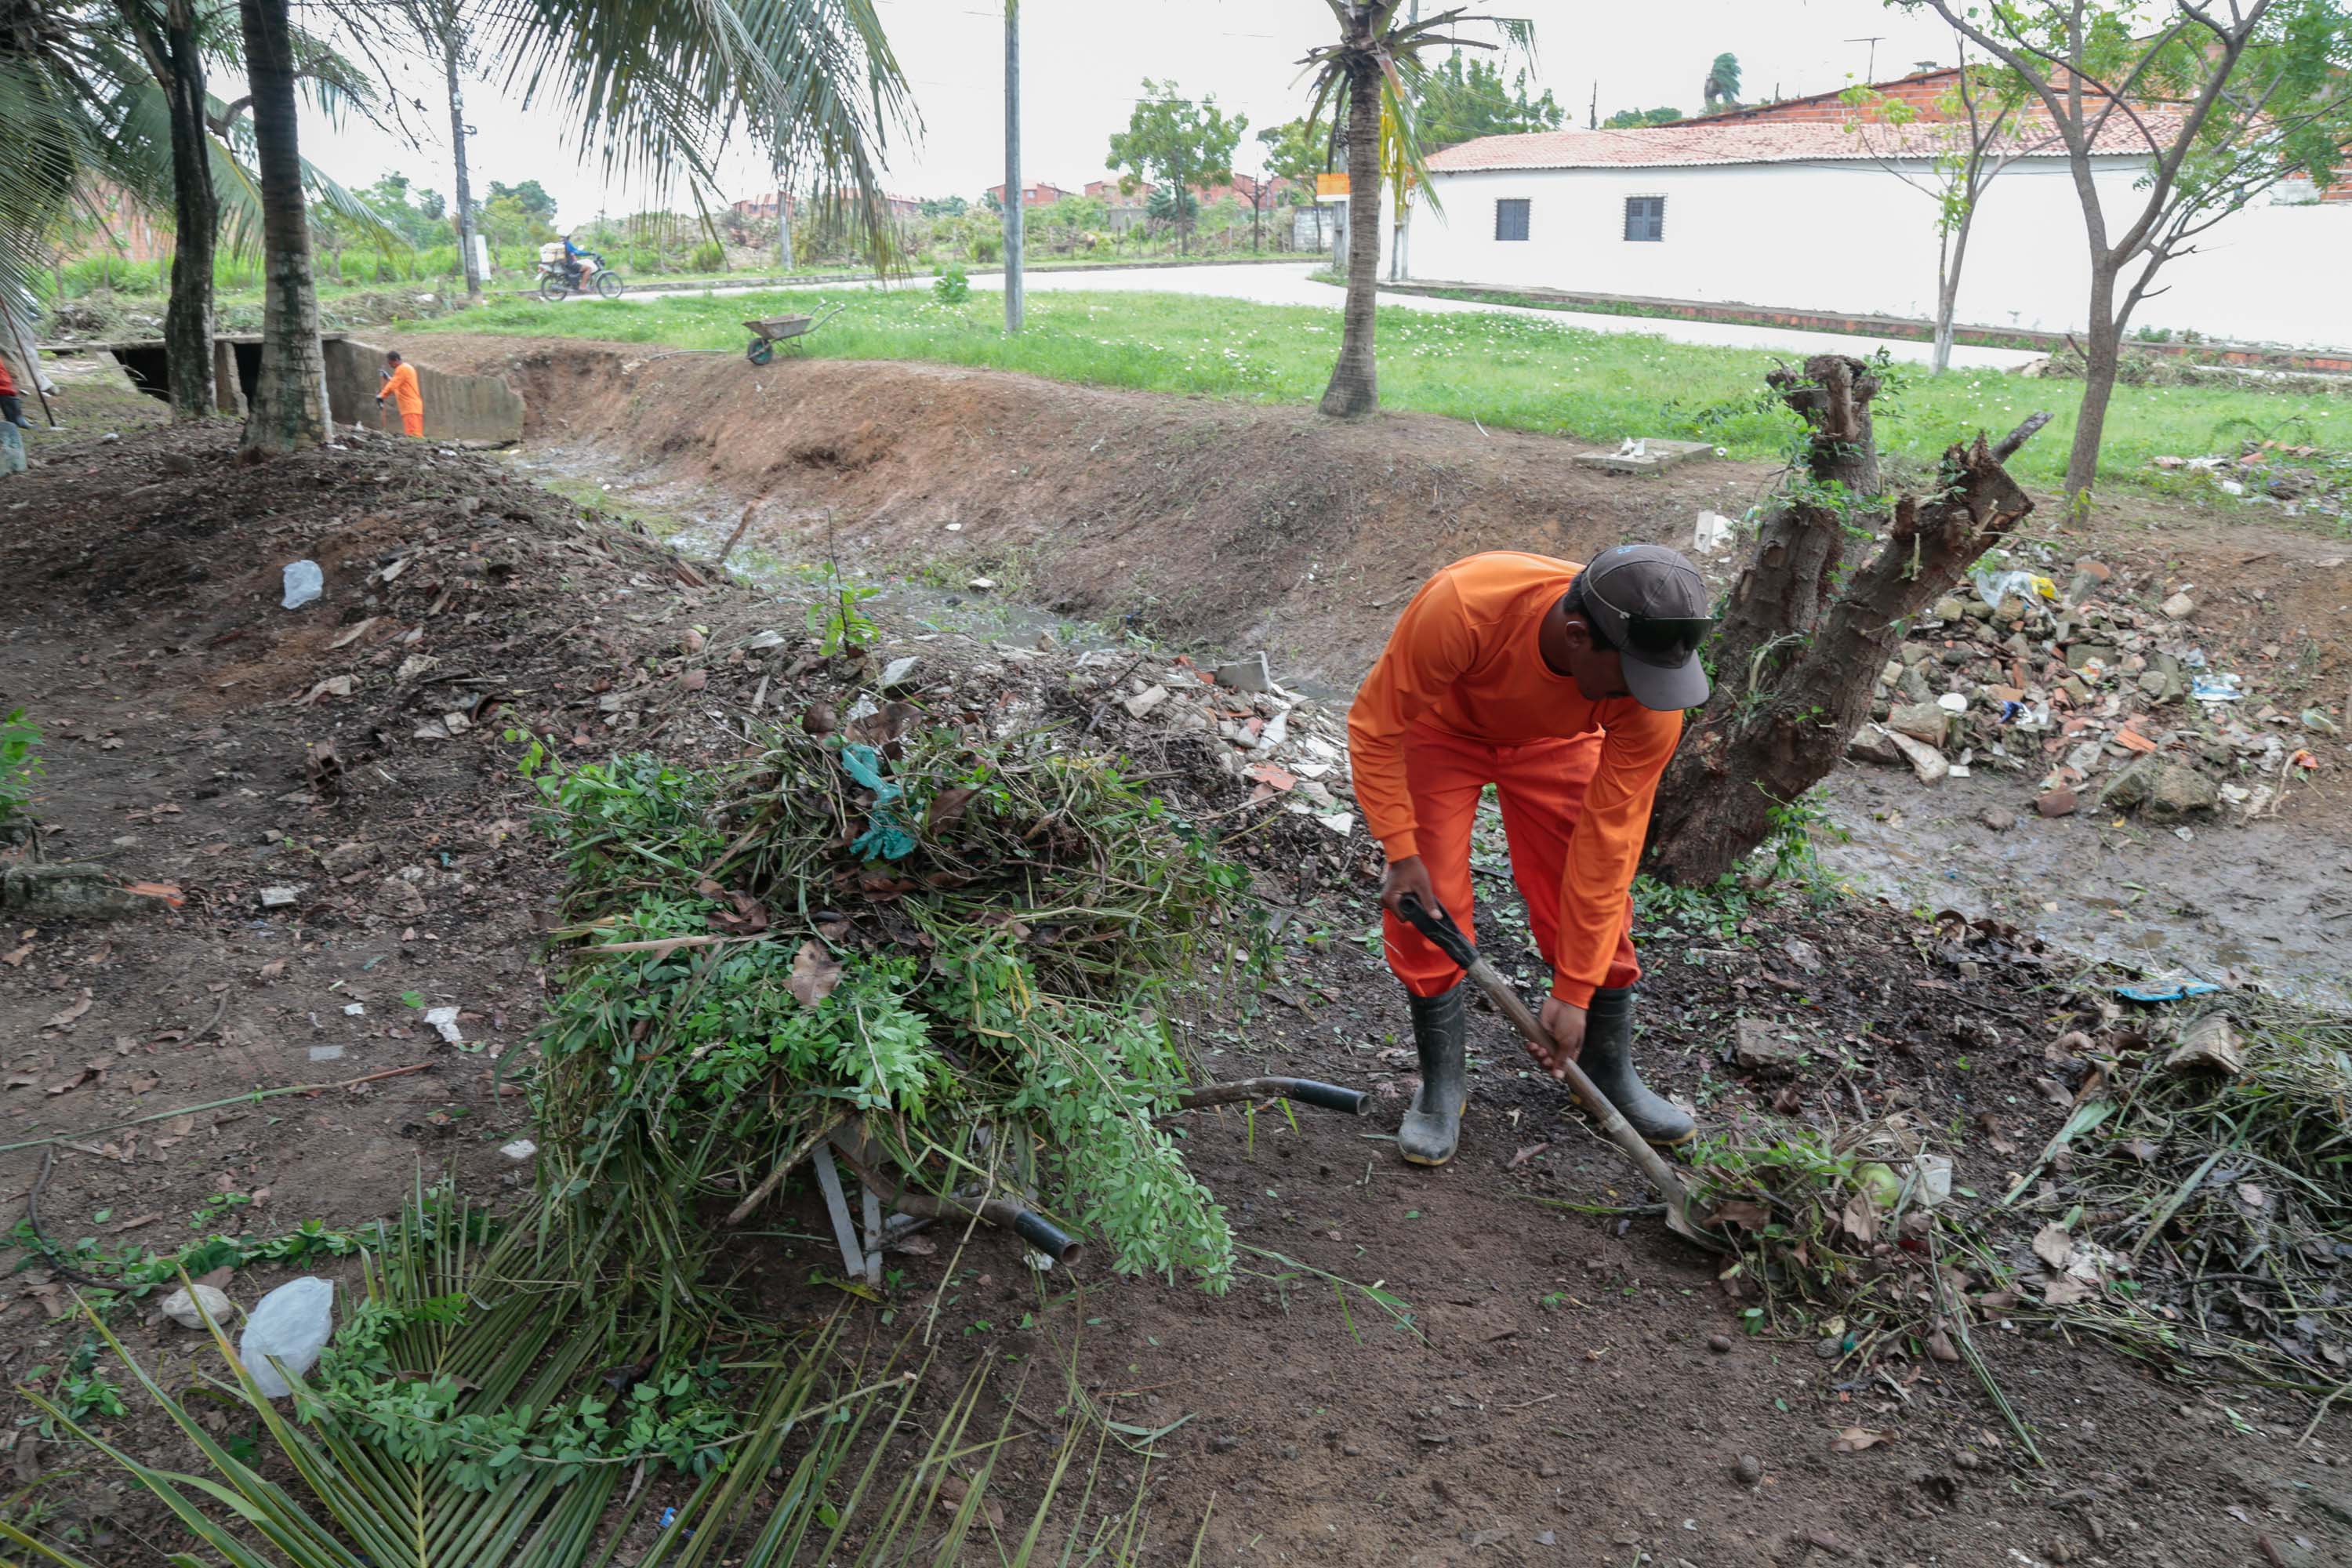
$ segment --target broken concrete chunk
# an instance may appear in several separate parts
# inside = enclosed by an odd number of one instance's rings
[[[166,908],[179,896],[176,889],[150,891],[153,884],[126,884],[113,872],[101,866],[74,863],[7,866],[0,874],[0,907],[27,918],[117,918]]]
[[[1244,658],[1215,667],[1213,672],[1216,684],[1231,689],[1252,693],[1271,693],[1275,689],[1266,655],[1261,651]]]
[[[1885,729],[1932,746],[1941,746],[1949,733],[1951,713],[1936,701],[1898,705],[1891,710],[1885,723]]]
[[[1888,765],[1899,764],[1906,759],[1886,731],[1874,723],[1864,723],[1848,742],[1847,754],[1850,759]]]
[[[1936,601],[1930,611],[1930,619],[1945,622],[1952,622],[1963,619],[1966,614],[1966,606],[1961,599],[1954,595],[1945,595]]]
[[[1906,734],[1890,731],[1889,738],[1913,767],[1915,773],[1923,783],[1937,784],[1950,774],[1953,767],[1939,751]]]
[[[511,1161],[520,1163],[531,1159],[537,1152],[537,1144],[528,1138],[520,1138],[500,1146],[500,1153]]]
[[[2195,601],[2185,593],[2177,593],[2165,601],[2160,607],[2164,615],[2175,621],[2188,618],[2195,610]]]
[[[1154,684],[1124,700],[1122,704],[1132,718],[1141,719],[1150,714],[1168,699],[1169,693],[1164,686]]]

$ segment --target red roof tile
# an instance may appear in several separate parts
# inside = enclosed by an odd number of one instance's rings
[[[1850,132],[1843,124],[1799,122],[1699,122],[1615,131],[1572,131],[1486,137],[1432,154],[1427,164],[1435,173],[1515,169],[1688,166],[1866,159],[1903,155],[1906,142],[1916,145],[1917,156],[1934,156],[1951,128],[1929,123],[1903,128],[1873,123]],[[2147,153],[2152,149],[2132,119],[2118,112],[2103,130],[2094,151],[2105,154]],[[2171,110],[2142,110],[2149,132],[2166,143],[2179,132],[2179,117]],[[2064,146],[2045,126],[2029,133],[2024,156],[2062,156]]]

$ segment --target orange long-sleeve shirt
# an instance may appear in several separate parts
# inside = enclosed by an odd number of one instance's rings
[[[1408,730],[1420,724],[1501,746],[1603,731],[1602,757],[1570,837],[1564,870],[1553,994],[1573,1005],[1587,1005],[1613,953],[1660,777],[1679,742],[1682,715],[1646,709],[1629,697],[1593,702],[1585,699],[1572,679],[1551,672],[1538,645],[1541,622],[1583,567],[1576,563],[1527,552],[1496,552],[1470,557],[1439,571],[1410,602],[1351,707],[1349,723],[1353,787],[1370,828],[1392,862],[1418,853],[1414,809],[1407,783],[1405,747]]]
[[[421,391],[415,367],[404,363],[394,369],[383,385],[379,400],[383,396],[391,396],[403,415],[422,415]]]

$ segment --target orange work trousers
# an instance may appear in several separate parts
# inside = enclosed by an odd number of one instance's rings
[[[1465,932],[1474,931],[1470,855],[1473,826],[1484,785],[1496,785],[1515,884],[1526,903],[1538,951],[1554,969],[1563,875],[1570,837],[1601,755],[1601,733],[1500,746],[1416,724],[1404,738],[1408,786],[1417,822],[1417,845],[1440,901]],[[1457,983],[1463,973],[1440,949],[1392,913],[1384,913],[1384,951],[1391,968],[1414,996],[1440,995]],[[1601,987],[1628,987],[1639,979],[1640,968],[1632,940],[1632,901],[1629,895],[1615,952]]]
[[[422,437],[424,434],[424,417],[421,407],[414,409],[403,407],[399,410],[404,434],[412,437]]]

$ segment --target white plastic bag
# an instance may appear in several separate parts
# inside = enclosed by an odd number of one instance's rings
[[[320,598],[323,590],[322,571],[315,562],[305,559],[288,563],[283,570],[284,590],[281,607],[290,610],[298,608]]]
[[[289,1394],[292,1390],[269,1360],[273,1355],[296,1375],[306,1373],[315,1365],[332,1331],[332,1284],[318,1277],[304,1277],[282,1285],[263,1297],[253,1308],[238,1346],[238,1355],[262,1394],[273,1399]]]

